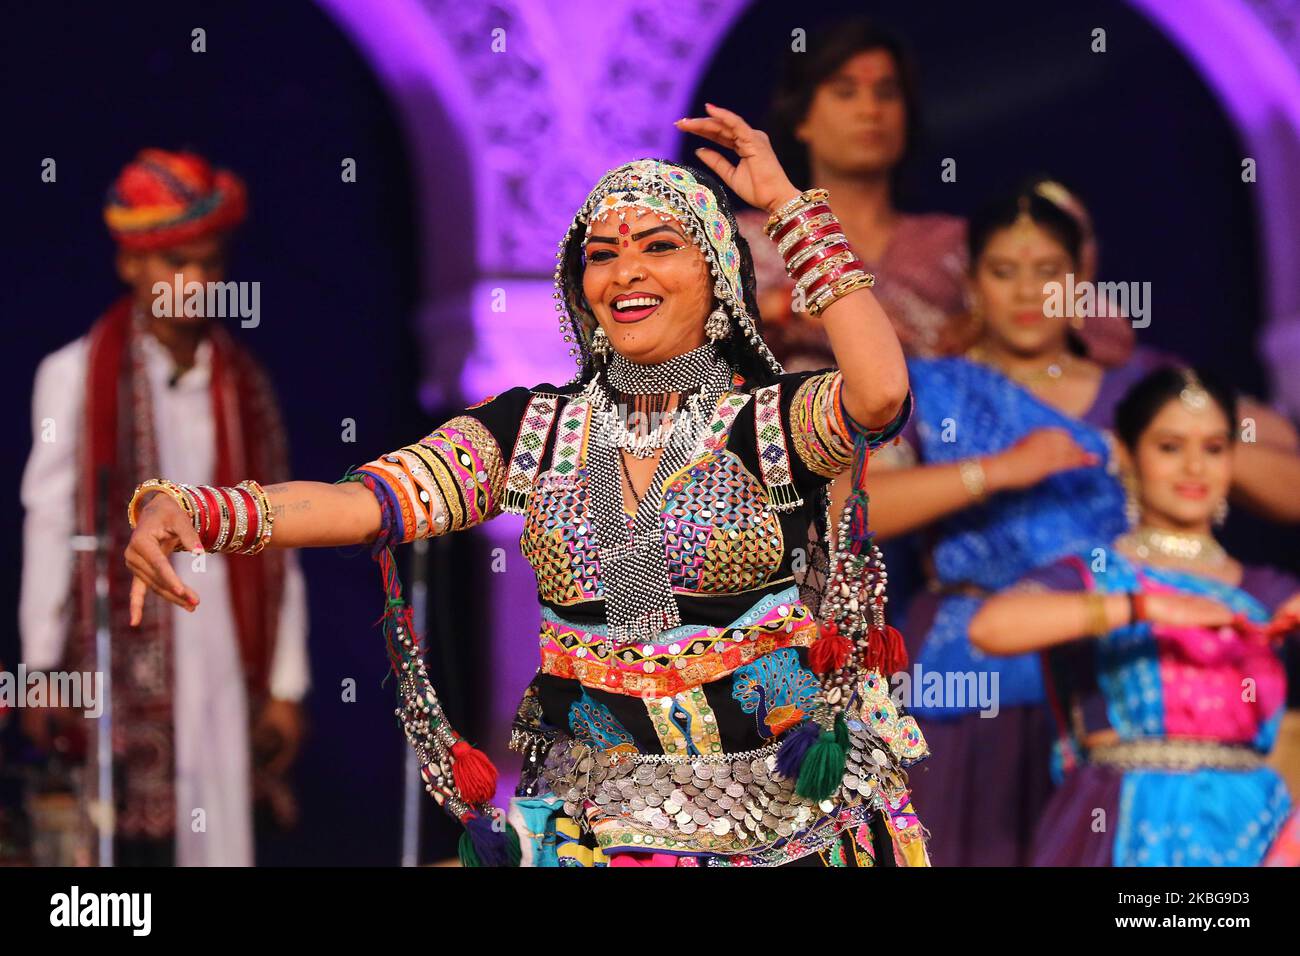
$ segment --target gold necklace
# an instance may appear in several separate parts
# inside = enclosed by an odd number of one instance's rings
[[[1013,371],[994,359],[983,345],[974,345],[967,350],[966,357],[971,360],[991,367],[1021,385],[1031,385],[1046,381],[1056,381],[1062,378],[1066,369],[1072,364],[1073,358],[1068,351],[1062,351],[1056,358],[1043,368],[1028,372]]]
[[[1228,561],[1227,552],[1210,534],[1175,532],[1140,525],[1120,538],[1139,558],[1147,559],[1154,555],[1205,565],[1221,565]]]

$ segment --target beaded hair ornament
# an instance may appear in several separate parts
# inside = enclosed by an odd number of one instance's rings
[[[739,251],[733,226],[713,190],[699,181],[687,168],[655,159],[640,159],[610,170],[599,181],[575,215],[558,247],[554,276],[556,308],[561,332],[578,369],[573,382],[579,381],[591,360],[591,340],[598,323],[583,299],[581,289],[566,281],[566,263],[580,252],[595,223],[613,213],[624,219],[632,208],[657,212],[661,219],[676,218],[708,259],[715,299],[728,311],[750,346],[776,375],[784,369],[765,343],[746,304]]]

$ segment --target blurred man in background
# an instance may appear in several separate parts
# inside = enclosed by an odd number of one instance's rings
[[[264,370],[212,314],[213,295],[200,295],[192,307],[181,307],[180,290],[210,290],[224,279],[227,242],[247,211],[243,181],[196,155],[146,149],[124,168],[108,194],[104,217],[118,248],[116,268],[128,291],[81,337],[43,359],[36,373],[33,403],[34,444],[23,475],[24,551],[20,615],[23,658],[28,670],[95,671],[95,553],[71,551],[73,537],[105,530],[112,683],[115,854],[118,865],[251,865],[253,861],[253,792],[268,795],[281,823],[291,823],[294,809],[285,778],[302,736],[300,701],[308,686],[305,587],[295,553],[275,552],[260,557],[176,555],[172,560],[183,581],[205,595],[202,616],[162,602],[148,602],[139,628],[128,626],[129,572],[118,556],[129,534],[125,504],[137,482],[163,472],[196,484],[229,485],[253,473],[272,483],[287,476],[287,455],[278,405]],[[23,726],[39,747],[93,752],[94,726],[80,712],[51,708],[27,709]]]

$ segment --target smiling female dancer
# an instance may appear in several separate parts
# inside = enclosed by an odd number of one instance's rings
[[[898,663],[900,640],[882,619],[883,572],[865,529],[864,458],[901,428],[911,408],[906,368],[894,329],[868,289],[872,281],[840,231],[824,191],[801,192],[790,183],[764,135],[730,111],[710,106],[706,117],[678,121],[679,128],[736,151],[735,165],[713,149],[699,150],[700,159],[742,199],[771,213],[769,232],[827,328],[840,371],[784,373],[760,335],[751,258],[719,182],[706,172],[653,159],[631,162],[606,173],[583,204],[559,246],[555,297],[578,373],[568,384],[515,387],[466,409],[419,441],[360,466],[338,485],[296,481],[262,489],[252,480],[233,488],[191,487],[160,480],[142,484],[131,506],[136,529],[125,558],[137,576],[132,611],[138,619],[147,588],[180,605],[195,608],[199,598],[176,579],[166,554],[179,549],[238,551],[373,542],[390,598],[385,630],[405,701],[404,729],[421,759],[428,791],[467,826],[461,856],[466,863],[548,865],[914,865],[928,863],[923,832],[912,809],[903,768],[927,754],[916,724],[894,707],[878,674]],[[537,575],[542,663],[519,708],[511,744],[526,756],[523,778],[507,815],[491,807],[495,769],[448,725],[422,667],[389,546],[473,526],[504,511],[525,515],[521,547]],[[813,552],[810,565],[838,586],[822,601],[823,581],[801,588],[811,524],[826,543],[826,483],[852,465],[860,493],[834,553]]]

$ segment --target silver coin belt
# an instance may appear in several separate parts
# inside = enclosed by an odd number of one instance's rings
[[[706,866],[716,867],[740,865],[762,867],[778,866],[819,851],[831,845],[845,830],[856,827],[867,822],[874,811],[868,803],[860,803],[842,812],[825,818],[800,836],[797,845],[787,842],[780,846],[753,852],[740,857],[717,855],[708,856],[704,862]]]
[[[562,799],[564,813],[586,830],[599,820],[615,818],[618,829],[631,832],[633,841],[645,848],[716,854],[745,854],[777,848],[829,825],[827,818],[848,806],[865,805],[874,811],[884,810],[886,796],[894,797],[906,788],[906,774],[879,739],[863,724],[849,728],[850,746],[844,776],[836,796],[818,803],[795,794],[795,781],[777,774],[775,747],[750,752],[670,760],[664,755],[639,755],[596,749],[567,737],[554,741],[540,770],[540,783]]]

